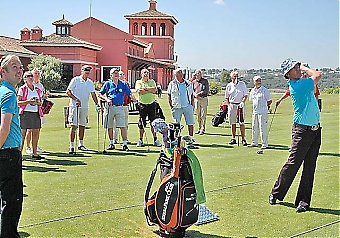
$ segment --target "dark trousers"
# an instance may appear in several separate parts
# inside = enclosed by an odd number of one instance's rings
[[[291,152],[285,165],[283,166],[272,190],[274,197],[282,201],[286,195],[302,163],[303,163],[303,169],[299,186],[295,202],[295,206],[298,206],[301,201],[305,206],[309,207],[311,200],[314,178],[316,163],[321,143],[321,127],[314,131],[309,127],[303,126],[298,124],[294,124],[292,130],[292,139]]]
[[[0,215],[0,238],[11,238],[20,237],[17,229],[22,210],[23,194],[22,167],[22,159],[21,152],[17,149],[2,149],[0,152]]]

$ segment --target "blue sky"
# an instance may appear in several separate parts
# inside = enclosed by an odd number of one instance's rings
[[[307,62],[314,68],[327,67],[339,67],[339,0],[170,0],[157,0],[157,10],[174,16],[179,22],[175,28],[175,50],[179,57],[177,62],[181,67],[200,68],[239,68],[243,69],[256,68],[279,68],[281,62],[288,57]],[[2,5],[0,31],[0,35],[19,38],[21,29],[25,27],[32,28],[37,25],[41,27],[44,35],[49,35],[55,30],[51,23],[61,18],[64,13],[66,18],[74,24],[89,16],[90,10],[90,0],[45,0],[18,0],[11,4]],[[124,31],[128,31],[128,21],[122,16],[148,9],[149,5],[148,0],[92,0],[92,16]]]

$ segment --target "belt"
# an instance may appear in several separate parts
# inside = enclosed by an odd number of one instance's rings
[[[9,151],[7,150],[14,151],[20,151],[20,147],[13,147],[11,148],[6,148],[0,149],[0,151]]]
[[[114,107],[123,106],[123,104],[118,104],[120,105],[114,104],[110,105]]]
[[[296,123],[294,123],[294,126],[309,130],[315,131],[319,129],[320,127],[320,123],[319,123],[316,125],[311,126],[303,125]]]
[[[237,105],[241,103],[229,102],[232,104]]]

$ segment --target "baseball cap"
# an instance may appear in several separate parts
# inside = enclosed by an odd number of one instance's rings
[[[88,71],[92,69],[92,67],[88,65],[84,65],[81,67],[81,71]]]
[[[290,70],[294,68],[296,64],[301,64],[301,62],[294,60],[290,58],[289,58],[285,60],[281,63],[281,68],[283,75],[287,80],[289,78],[286,75]]]
[[[113,68],[110,70],[110,74],[112,74],[116,71],[119,72],[119,69],[117,68]]]
[[[255,82],[259,79],[263,79],[259,76],[254,76],[253,79],[254,83]]]

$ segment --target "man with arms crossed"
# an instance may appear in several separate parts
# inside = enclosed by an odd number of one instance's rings
[[[149,73],[148,69],[142,69],[141,72],[142,78],[136,82],[135,88],[137,93],[139,97],[140,113],[138,125],[140,138],[137,144],[137,147],[141,147],[144,146],[143,140],[143,136],[145,131],[144,129],[146,125],[146,117],[148,117],[150,124],[156,117],[156,111],[155,94],[157,90],[155,81],[149,78]],[[152,126],[150,126],[154,139],[154,145],[159,147],[163,145],[161,143],[157,138],[156,134]]]
[[[11,238],[20,237],[17,229],[22,210],[23,194],[22,167],[22,157],[20,149],[22,141],[21,130],[19,122],[19,111],[15,87],[21,80],[23,73],[21,61],[17,56],[12,55],[8,55],[0,58],[0,109],[1,113],[0,132],[0,217],[0,238]]]
[[[97,113],[101,109],[98,104],[98,100],[95,91],[94,85],[92,81],[88,77],[89,74],[92,68],[88,65],[84,65],[81,69],[81,75],[73,78],[67,88],[66,93],[70,97],[69,112],[69,121],[71,126],[70,133],[70,147],[69,154],[75,154],[74,143],[76,130],[79,125],[79,143],[78,150],[85,151],[89,150],[84,146],[83,138],[84,140],[85,127],[87,123],[88,109],[88,102],[90,94],[96,106]]]
[[[321,78],[321,73],[315,70],[308,68],[299,62],[291,59],[286,59],[281,65],[284,77],[287,79],[294,109],[292,133],[292,141],[290,154],[286,163],[282,168],[269,197],[269,203],[272,205],[276,204],[276,200],[282,201],[286,195],[300,167],[303,162],[303,168],[300,182],[295,200],[296,212],[304,212],[309,209],[311,201],[312,192],[316,163],[321,143],[320,114],[317,101],[314,95],[314,88]],[[302,77],[301,71],[307,72],[308,78]]]

